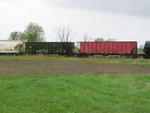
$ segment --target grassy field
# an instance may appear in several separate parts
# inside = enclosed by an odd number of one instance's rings
[[[91,75],[90,74],[85,76],[79,74],[70,76],[68,75],[64,76],[44,76],[39,73],[32,75],[34,76],[28,75],[24,75],[24,71],[22,75],[9,76],[1,75],[0,71],[0,113],[149,113],[150,109],[150,75],[146,74],[141,75],[139,74],[117,75],[100,74],[99,76]],[[99,63],[106,64],[129,65],[139,65],[150,66],[150,60],[138,59],[100,59],[84,58],[86,59],[80,58],[73,58],[38,56],[16,56],[18,57],[10,56],[0,56],[0,62],[9,61],[14,60],[19,62],[20,61],[43,62],[71,62],[75,63],[78,62],[95,64]],[[1,71],[5,71],[5,68],[7,68],[7,65],[5,65]]]
[[[64,76],[54,77],[56,76],[48,77],[39,77],[41,76],[33,77],[0,77],[0,113],[149,113],[150,109],[150,75],[124,75],[126,76],[121,75],[101,76],[96,76],[90,75],[88,76]]]
[[[146,66],[150,66],[150,60],[144,59],[124,59],[126,58],[121,59],[111,58],[113,59],[109,58],[104,59],[100,58],[81,58],[65,57],[61,57],[57,56],[59,57],[54,56],[56,57],[50,56],[0,56],[0,60],[19,60],[23,61],[21,60],[26,61],[38,61],[53,62],[74,62],[89,63],[104,64],[111,64],[126,65],[133,65]]]

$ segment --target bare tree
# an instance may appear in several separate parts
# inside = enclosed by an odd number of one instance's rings
[[[74,38],[75,34],[74,32],[73,34],[72,28],[68,26],[61,26],[55,29],[54,30],[57,36],[57,37],[60,41],[61,42],[69,42]]]
[[[92,39],[92,37],[87,34],[86,32],[83,36],[83,38],[85,42],[93,40]]]

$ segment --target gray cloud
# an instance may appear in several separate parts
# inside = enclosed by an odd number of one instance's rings
[[[120,14],[131,15],[135,16],[139,16],[150,17],[150,0],[56,0],[52,2],[53,1],[45,0],[53,3],[50,4],[52,4],[60,7],[69,8],[73,8],[89,10],[94,10],[104,12]]]

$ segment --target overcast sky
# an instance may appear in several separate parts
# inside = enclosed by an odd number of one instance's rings
[[[46,41],[57,41],[55,33],[53,29],[62,26],[70,26],[74,29],[72,30],[77,34],[72,41],[83,41],[83,34],[87,33],[94,38],[103,37],[104,39],[113,38],[117,40],[126,40],[124,41],[131,40],[138,41],[140,45],[144,44],[146,40],[150,40],[150,0],[0,0],[0,39],[3,40],[8,39],[10,32],[17,31],[23,31],[30,22],[34,22],[43,27],[45,31]]]

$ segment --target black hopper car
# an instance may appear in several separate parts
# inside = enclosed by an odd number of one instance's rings
[[[67,55],[71,55],[73,52],[73,50],[75,46],[74,42],[24,42],[23,45],[23,47],[25,51],[25,53],[30,54],[52,54]]]

